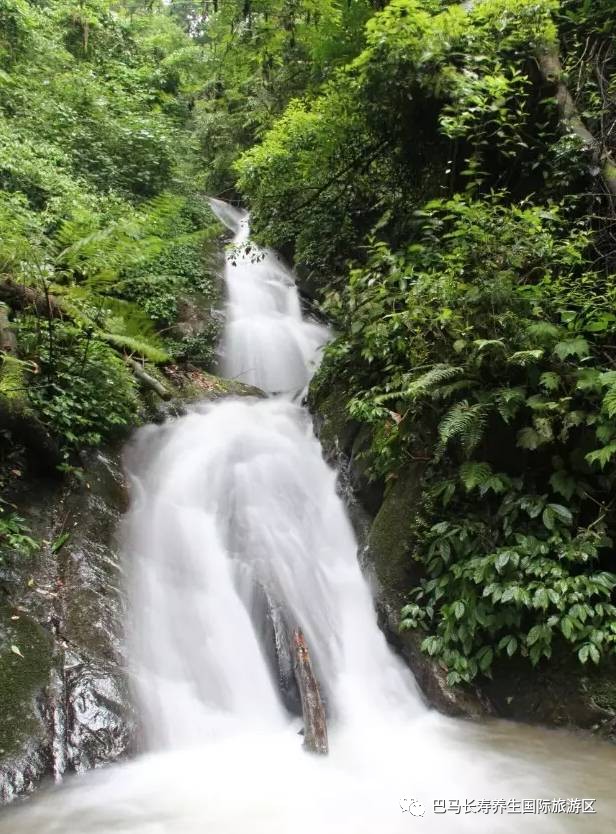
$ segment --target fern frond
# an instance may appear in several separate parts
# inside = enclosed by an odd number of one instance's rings
[[[454,378],[463,372],[462,368],[443,365],[439,365],[414,380],[404,389],[382,394],[374,398],[374,402],[380,404],[394,399],[411,400],[418,399],[423,396],[430,395],[435,399],[445,399],[460,390],[470,388],[475,384],[475,380],[468,378],[460,380]]]
[[[530,325],[526,328],[526,332],[534,342],[550,345],[555,343],[560,334],[559,328],[553,324],[548,322],[537,322]]]
[[[536,363],[544,356],[544,349],[534,349],[530,350],[517,351],[507,358],[509,363],[523,367]]]
[[[485,350],[489,348],[496,348],[500,350],[505,350],[505,346],[502,339],[478,339],[473,342],[480,352]]]
[[[486,406],[482,403],[471,405],[466,401],[462,401],[452,406],[439,425],[438,429],[441,442],[443,446],[453,439],[457,439],[467,452],[472,451],[481,441],[487,420]]]
[[[88,294],[92,302],[96,304],[104,321],[104,328],[106,332],[133,337],[137,339],[144,340],[163,349],[162,342],[151,318],[135,303],[107,296]]]
[[[616,417],[616,385],[607,391],[603,399],[602,406],[610,418]]]
[[[476,380],[468,378],[464,378],[438,387],[433,393],[433,397],[436,399],[444,400],[461,391],[471,388],[476,384]]]
[[[494,391],[494,398],[498,412],[503,420],[507,423],[514,418],[521,407],[526,401],[526,390],[521,387],[504,387]]]
[[[430,393],[442,385],[455,379],[463,373],[463,368],[443,364],[437,365],[410,383],[404,393],[404,397],[408,399],[414,399]]]
[[[459,474],[461,482],[467,491],[480,487],[488,483],[492,475],[492,470],[490,465],[484,462],[466,461],[460,468]]]
[[[116,347],[122,348],[139,355],[155,363],[163,363],[169,360],[168,354],[159,347],[141,339],[137,339],[129,336],[99,331],[97,337]]]

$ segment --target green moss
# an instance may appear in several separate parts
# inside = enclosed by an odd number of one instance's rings
[[[608,180],[613,180],[616,176],[616,165],[609,160],[604,163],[603,173],[604,177]]]
[[[174,377],[173,381],[179,398],[185,401],[204,399],[214,399],[226,396],[264,396],[263,392],[258,388],[233,380],[225,379],[195,368],[190,368],[182,371],[179,376]]]
[[[394,595],[403,600],[409,588],[415,584],[414,565],[410,555],[410,545],[416,523],[416,512],[420,502],[421,482],[421,471],[416,467],[410,467],[403,471],[389,490],[375,519],[368,538],[368,548],[378,578],[388,596]]]
[[[0,757],[15,752],[26,738],[40,733],[42,728],[36,713],[34,697],[47,682],[52,661],[51,637],[41,627],[22,614],[0,607],[0,717]],[[11,647],[17,647],[23,656],[17,655]]]

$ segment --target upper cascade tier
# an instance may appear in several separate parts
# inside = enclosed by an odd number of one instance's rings
[[[302,315],[299,295],[293,274],[272,251],[260,248],[249,242],[249,214],[213,198],[210,202],[215,215],[234,233],[232,251],[225,262],[225,282],[227,290],[226,325],[221,348],[221,372],[223,376],[256,386],[266,392],[292,394],[302,390],[308,382],[317,364],[321,349],[330,336],[326,327]]]

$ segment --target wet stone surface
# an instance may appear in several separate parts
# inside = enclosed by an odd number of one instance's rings
[[[124,757],[132,748],[135,736],[135,721],[130,703],[122,645],[123,599],[121,588],[121,569],[114,539],[119,517],[127,501],[118,459],[114,455],[95,454],[86,463],[83,482],[62,488],[52,481],[30,484],[19,508],[43,546],[34,557],[8,560],[0,569],[0,715],[0,803],[5,803],[32,790],[47,776],[58,779],[68,771],[80,772]],[[66,541],[59,549],[56,544],[68,533]]]

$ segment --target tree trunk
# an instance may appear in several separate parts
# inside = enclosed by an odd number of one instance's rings
[[[587,128],[565,83],[563,70],[556,48],[549,48],[539,53],[538,58],[539,69],[546,84],[556,88],[555,96],[561,124],[565,130],[578,137],[589,150],[593,166],[600,172],[607,188],[611,195],[616,196],[616,165],[609,152],[593,135]]]
[[[328,754],[328,742],[325,712],[317,680],[314,674],[307,645],[303,633],[299,628],[293,632],[292,642],[294,657],[294,670],[301,698],[304,723],[304,748],[310,752],[321,754]]]

